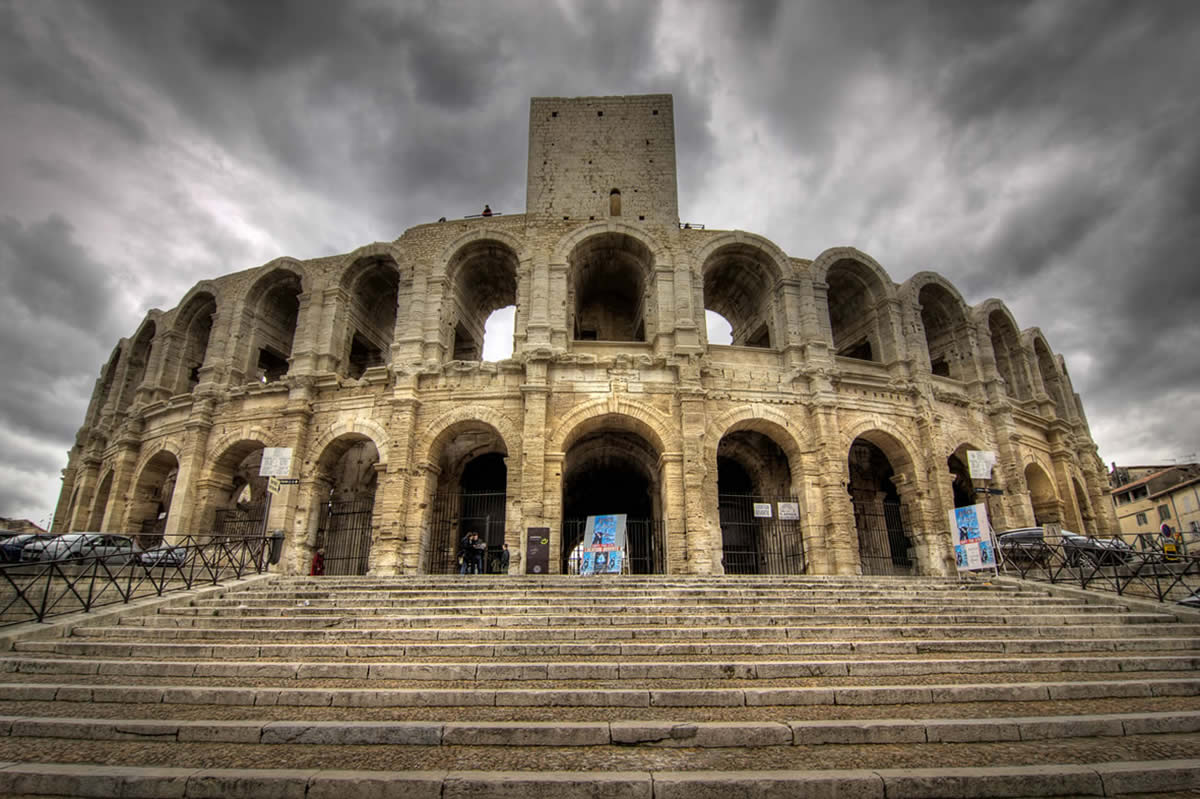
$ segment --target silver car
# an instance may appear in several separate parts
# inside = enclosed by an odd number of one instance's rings
[[[136,550],[133,540],[128,536],[105,533],[73,533],[59,536],[48,541],[36,543],[26,546],[22,552],[22,559],[48,561],[92,557],[102,557],[105,563],[114,564],[125,564],[134,557]]]

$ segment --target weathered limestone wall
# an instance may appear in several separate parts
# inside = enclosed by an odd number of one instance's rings
[[[791,257],[760,236],[740,231],[678,229],[672,120],[669,97],[536,99],[531,107],[529,213],[422,225],[345,255],[303,261],[287,258],[200,283],[171,311],[152,310],[131,338],[120,341],[100,376],[66,470],[53,528],[138,531],[161,481],[172,480],[167,535],[211,532],[218,511],[235,509],[240,474],[263,446],[293,448],[296,484],[276,496],[266,525],[285,532],[287,568],[306,569],[341,453],[367,440],[377,452],[370,569],[383,574],[436,570],[456,534],[436,506],[456,491],[474,458],[502,456],[506,476],[487,490],[503,494],[504,535],[516,570],[524,563],[523,530],[551,527],[554,569],[560,568],[570,469],[637,471],[661,524],[656,571],[720,574],[724,544],[718,499],[722,441],[747,463],[770,456],[747,442],[768,442],[786,458],[786,493],[798,502],[809,572],[853,573],[864,567],[848,455],[857,440],[879,448],[891,468],[887,494],[905,509],[910,550],[920,573],[943,574],[954,569],[946,513],[955,504],[948,458],[965,449],[992,449],[1000,455],[988,508],[998,529],[1054,519],[1088,534],[1116,532],[1103,469],[1065,367],[1036,327],[1023,332],[997,299],[970,308],[943,277],[924,272],[898,286],[868,254],[842,246],[809,260]],[[574,316],[596,265],[639,290],[641,341],[575,341]],[[492,307],[470,307],[481,298],[517,306],[513,356],[500,363],[454,360],[454,330],[466,319],[474,330]],[[702,322],[705,308],[720,308],[748,346],[710,346]],[[256,368],[261,346],[281,347],[292,333],[286,375],[265,381]],[[356,332],[379,346],[382,362],[363,369],[348,358]],[[295,331],[282,330],[272,298],[298,287]],[[366,309],[395,307],[394,330],[381,330]],[[858,340],[871,344],[854,358],[835,354]],[[619,217],[608,191],[620,189]],[[490,290],[471,293],[483,278]]]

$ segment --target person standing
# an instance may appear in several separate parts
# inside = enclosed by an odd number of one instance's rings
[[[476,533],[472,533],[473,540],[471,546],[471,550],[473,557],[473,574],[483,574],[485,571],[485,560],[487,548],[487,542],[480,536]]]
[[[323,576],[325,573],[325,569],[324,548],[318,548],[313,556],[310,568],[310,576]]]
[[[507,544],[503,543],[499,558],[499,573],[506,574],[509,572],[510,560],[510,553]]]
[[[469,574],[473,560],[473,555],[472,546],[474,533],[468,532],[460,539],[459,546],[459,574],[464,575]]]

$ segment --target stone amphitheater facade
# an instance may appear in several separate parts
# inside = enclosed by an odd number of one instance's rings
[[[531,100],[526,212],[427,223],[343,255],[305,260],[286,258],[196,284],[171,311],[152,310],[103,367],[64,474],[53,529],[128,532],[145,538],[282,530],[284,568],[304,572],[316,547],[324,548],[332,571],[404,574],[453,571],[457,538],[467,529],[482,530],[494,553],[507,542],[513,572],[525,570],[527,530],[544,529],[551,572],[568,571],[585,515],[626,513],[632,571],[658,573],[953,573],[955,564],[946,510],[985,499],[996,529],[1052,522],[1089,534],[1115,531],[1104,470],[1065,364],[1037,328],[1022,329],[1000,299],[969,306],[944,276],[924,271],[897,285],[874,258],[852,247],[832,247],[811,260],[791,256],[760,235],[679,223],[672,98],[668,95]],[[513,305],[512,357],[481,360],[488,314]],[[291,479],[270,501],[259,465],[265,446],[292,449]],[[998,453],[990,496],[967,477],[965,452],[976,449]],[[707,341],[706,309],[730,322],[732,345]]]

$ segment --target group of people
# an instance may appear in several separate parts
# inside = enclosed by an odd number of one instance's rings
[[[485,566],[488,546],[486,540],[476,532],[469,532],[459,541],[459,574],[483,574],[487,571]],[[507,544],[503,544],[497,559],[493,564],[495,570],[502,574],[508,572],[510,557]]]

